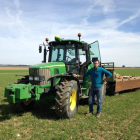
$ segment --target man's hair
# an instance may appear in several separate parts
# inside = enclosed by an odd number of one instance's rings
[[[99,62],[97,63],[100,63],[99,60],[94,60],[94,62],[93,63],[97,61]]]

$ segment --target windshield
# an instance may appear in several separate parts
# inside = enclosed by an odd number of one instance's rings
[[[51,47],[52,49],[51,62],[64,62],[66,67],[66,71],[70,73],[70,72],[73,73],[77,73],[78,71],[78,70],[75,64],[76,64],[76,48],[75,44],[68,44],[64,45],[60,44],[62,45],[52,45]]]
[[[76,62],[75,47],[74,43],[73,45],[69,44],[66,45],[54,45],[50,47],[52,47],[52,51],[51,62],[63,62],[67,64],[75,64]]]

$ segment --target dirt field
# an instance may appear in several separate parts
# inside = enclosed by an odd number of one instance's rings
[[[28,70],[30,68],[28,67],[0,67],[0,70]]]

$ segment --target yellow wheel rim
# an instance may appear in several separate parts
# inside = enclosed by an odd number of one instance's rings
[[[25,101],[23,103],[26,105],[28,105],[32,102],[30,101]]]
[[[75,90],[72,90],[70,97],[70,109],[73,111],[75,108],[77,99],[76,95],[77,95]]]

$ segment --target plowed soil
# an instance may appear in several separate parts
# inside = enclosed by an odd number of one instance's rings
[[[0,70],[28,70],[30,68],[28,67],[0,67]]]

